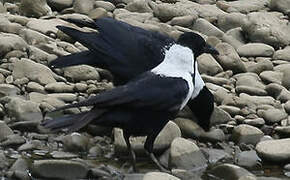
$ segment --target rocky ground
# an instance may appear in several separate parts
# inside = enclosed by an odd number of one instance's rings
[[[160,0],[156,1],[144,0],[114,0],[110,1],[92,0],[0,0],[0,117],[0,177],[11,179],[83,179],[170,180],[224,179],[229,180],[268,180],[289,179],[290,175],[290,32],[289,20],[290,0],[239,0],[235,1],[205,0]],[[61,19],[66,17],[83,18],[97,18],[106,16],[115,18],[146,29],[164,33],[175,38],[184,31],[197,31],[212,45],[219,51],[221,55],[214,57],[205,53],[198,59],[199,69],[207,86],[214,94],[216,107],[211,120],[213,127],[209,133],[204,133],[192,119],[192,115],[186,108],[175,120],[170,122],[158,137],[155,143],[155,151],[163,165],[172,169],[172,174],[160,173],[145,154],[143,148],[144,137],[132,138],[133,148],[137,151],[139,173],[131,173],[130,163],[121,130],[90,126],[81,132],[69,134],[59,133],[50,133],[39,125],[43,117],[43,112],[65,104],[80,101],[89,96],[113,87],[112,77],[108,71],[84,65],[51,71],[46,65],[57,57],[84,50],[85,47],[69,38],[57,30],[56,25],[69,25]],[[65,113],[76,113],[87,110],[87,108],[69,110]]]

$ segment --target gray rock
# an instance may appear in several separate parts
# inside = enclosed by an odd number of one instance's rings
[[[210,171],[210,173],[219,178],[224,179],[235,180],[233,179],[240,180],[244,179],[249,180],[254,180],[255,178],[255,176],[251,173],[245,169],[238,166],[231,164],[229,164],[225,163],[227,164],[222,164],[215,167]]]
[[[238,28],[234,28],[232,29],[227,31],[226,34],[227,35],[231,36],[239,42],[240,42],[240,45],[242,45],[246,43],[245,37],[244,36],[243,31],[241,27],[236,27]]]
[[[240,153],[237,154],[236,159],[236,164],[242,167],[251,169],[252,168],[257,168],[261,166],[261,160],[258,156],[256,152],[257,151],[252,150],[250,151],[244,151]]]
[[[290,114],[290,101],[288,101],[284,104],[284,108],[287,113]]]
[[[78,156],[78,155],[73,153],[60,151],[54,151],[50,153],[53,158],[56,159],[66,159],[77,158]]]
[[[43,86],[38,83],[34,82],[29,82],[27,85],[26,90],[29,92],[34,92],[45,93],[45,90]]]
[[[42,120],[42,115],[41,111],[39,107],[39,104],[34,102],[25,100],[15,97],[14,98],[10,98],[10,100],[5,106],[7,112],[9,116],[14,117],[15,117],[17,121],[36,121],[38,122]]]
[[[253,145],[257,144],[264,135],[264,133],[259,129],[255,127],[249,125],[243,124],[234,128],[232,136],[233,141],[238,144],[242,143],[249,144],[253,144]]]
[[[109,16],[107,11],[103,8],[95,8],[89,12],[88,17],[92,19],[103,18],[103,17],[107,17]]]
[[[6,13],[6,8],[4,7],[2,2],[0,2],[0,13]]]
[[[282,84],[283,86],[289,90],[290,88],[290,82],[289,78],[290,76],[290,72],[286,71],[283,73]]]
[[[197,13],[194,8],[194,4],[190,4],[181,2],[178,2],[174,4],[170,4],[164,3],[158,4],[151,2],[150,1],[150,6],[153,10],[154,16],[155,16],[161,20],[162,22],[166,22],[171,20],[172,18],[177,17],[190,15],[193,16],[197,16]]]
[[[132,12],[147,13],[145,12],[149,13],[152,13],[153,11],[149,5],[149,2],[147,1],[140,0],[136,0],[131,2],[127,5],[126,5],[125,9]]]
[[[248,14],[248,13],[265,9],[265,8],[269,3],[269,1],[267,0],[244,0],[242,1],[229,1],[231,2],[223,1],[219,1],[217,4],[218,7],[223,10],[230,13],[231,12],[239,12],[244,14]]]
[[[20,94],[20,89],[17,87],[13,85],[7,84],[0,84],[0,97],[9,96],[14,96]]]
[[[289,13],[290,5],[290,1],[288,0],[271,0],[270,3],[269,8],[270,6],[270,9],[275,11],[279,11],[285,14],[288,14]]]
[[[88,137],[78,133],[72,133],[72,134],[64,136],[62,139],[62,140],[64,147],[65,150],[71,152],[84,152],[88,151],[89,145],[89,139]]]
[[[41,149],[43,146],[44,145],[43,142],[42,142],[39,140],[32,140],[30,141],[29,141],[22,145],[17,148],[17,151],[30,151],[38,149]]]
[[[264,96],[262,95],[267,95],[266,88],[266,87],[261,81],[261,80],[257,74],[253,73],[241,73],[243,74],[238,74],[233,77],[237,80],[236,83],[236,89],[237,93],[246,93],[252,95],[259,95]]]
[[[282,72],[268,71],[264,71],[259,74],[261,75],[259,75],[263,82],[267,84],[274,83],[281,84],[282,82],[283,74]]]
[[[199,17],[195,16],[189,15],[187,16],[175,17],[170,21],[170,25],[175,26],[175,25],[184,27],[188,27],[188,28],[192,26],[194,23],[194,21]]]
[[[162,180],[180,180],[180,179],[176,177],[166,173],[160,172],[148,172],[150,173],[146,173],[143,178],[142,180],[157,180],[155,179]]]
[[[27,160],[21,157],[17,159],[10,168],[9,171],[18,171],[27,172],[25,171],[29,170],[29,164]]]
[[[0,146],[6,147],[17,146],[24,144],[26,142],[25,138],[17,134],[11,134],[13,135],[8,135],[5,140],[0,143]]]
[[[276,103],[276,102],[274,98],[269,96],[253,96],[243,93],[242,93],[239,95],[240,99],[241,105],[245,105],[249,107],[249,108],[256,109],[257,107],[258,106],[262,104],[270,105],[274,106]]]
[[[7,136],[14,134],[11,128],[7,126],[7,125],[4,121],[0,121],[0,142],[7,138]]]
[[[239,56],[233,47],[227,43],[219,43],[215,48],[217,49],[220,54],[217,58],[218,60],[218,61],[224,69],[225,70],[232,70],[235,74],[237,73],[246,72],[246,70],[245,66],[241,60]]]
[[[34,81],[42,85],[49,84],[47,83],[52,83],[56,82],[53,76],[53,73],[48,67],[38,63],[36,63],[28,59],[24,59],[24,57],[21,61],[17,61],[12,65],[14,66],[12,74],[14,78],[15,79],[24,78],[22,77],[27,77],[29,80]]]
[[[199,139],[206,142],[210,142],[215,143],[225,141],[226,138],[224,132],[220,129],[215,129],[208,132],[205,132],[200,135]]]
[[[90,11],[93,10],[94,6],[94,1],[92,0],[83,1],[81,0],[75,0],[73,3],[73,8],[76,13],[85,14],[89,14]]]
[[[287,126],[277,126],[274,128],[275,132],[276,132],[280,135],[282,136],[280,137],[290,137],[290,126],[289,125]]]
[[[195,139],[196,138],[200,137],[203,131],[202,129],[197,123],[190,119],[182,118],[176,118],[174,121],[179,127],[181,131],[182,135],[182,137],[191,138]]]
[[[275,51],[274,56],[273,54],[273,59],[278,60],[283,60],[288,62],[289,60],[290,62],[290,54],[289,56],[290,52],[290,46],[287,46],[283,49],[282,49]]]
[[[174,122],[170,121],[162,130],[157,137],[154,143],[154,147],[153,151],[156,152],[161,152],[168,148],[173,140],[177,137],[181,137],[181,132],[179,128]],[[128,153],[127,148],[125,141],[123,137],[123,133],[121,129],[115,128],[114,131],[114,138],[115,152],[119,154],[123,154]],[[145,153],[144,147],[145,137],[131,137],[130,140],[131,145],[134,150],[137,154],[144,155]]]
[[[65,102],[72,102],[77,100],[77,96],[76,94],[68,93],[51,93],[53,94],[48,94],[49,99],[50,98],[54,98]]]
[[[39,44],[42,43],[48,43],[48,41],[53,41],[53,39],[41,33],[34,30],[28,29],[23,29],[19,32],[20,34],[20,35],[28,44],[33,45]]]
[[[231,29],[233,29],[241,26],[242,22],[242,21],[246,16],[246,15],[239,13],[227,13],[229,14],[220,15],[217,22],[217,26],[222,30],[225,32]]]
[[[247,20],[245,20],[243,25],[242,26],[243,31],[248,35],[251,41],[255,42],[259,42],[263,43],[268,44],[274,47],[283,47],[289,44],[290,44],[290,37],[286,35],[290,33],[290,29],[286,21],[280,20],[275,14],[266,12],[255,12],[247,15]]]
[[[26,16],[32,17],[36,17],[37,18],[45,15],[49,15],[52,14],[52,10],[51,9],[47,4],[46,0],[21,0],[20,9],[21,14],[22,14]]]
[[[241,109],[239,107],[226,105],[222,105],[218,107],[227,112],[233,117],[236,115],[240,115],[241,113]]]
[[[272,140],[270,140],[259,142],[256,146],[256,150],[258,154],[262,159],[263,160],[280,163],[283,162],[289,162],[290,158],[290,139],[288,138],[284,139]]]
[[[217,36],[215,37],[221,38],[224,34],[221,30],[216,27],[208,21],[202,18],[198,18],[195,22],[192,28],[194,30],[202,33],[208,36]]]
[[[67,93],[74,92],[74,86],[72,85],[67,84],[63,82],[56,82],[54,83],[50,83],[46,85],[45,86],[45,90],[49,92],[60,93],[69,92]]]
[[[56,55],[50,54],[38,48],[33,46],[29,46],[29,59],[30,59],[38,63],[40,63],[45,64],[42,62],[49,62],[51,60],[56,58]]]
[[[48,5],[53,9],[57,9],[55,10],[60,11],[66,8],[72,7],[73,4],[73,0],[47,0]]]
[[[227,85],[231,85],[232,81],[227,78],[220,77],[216,77],[205,75],[201,75],[203,80],[207,83],[212,83],[220,86]]]
[[[243,122],[246,124],[257,127],[261,127],[261,126],[265,125],[265,120],[262,118],[257,118],[253,119],[245,119]]]
[[[21,31],[20,30],[24,28],[23,26],[17,23],[11,22],[6,18],[8,17],[1,17],[0,15],[0,31],[3,32],[17,34]]]
[[[115,6],[115,5],[110,2],[104,1],[96,1],[95,3],[95,7],[100,8],[102,8],[106,10],[106,11],[110,11],[110,12],[114,11],[116,7]]]
[[[82,163],[77,161],[65,160],[35,160],[33,163],[32,172],[33,176],[42,178],[61,179],[79,179],[86,178],[89,169],[86,165]]]
[[[228,122],[232,120],[232,119],[229,113],[228,113],[220,108],[215,106],[213,113],[210,119],[211,125],[223,124]]]
[[[86,65],[77,65],[79,66],[68,67],[64,69],[64,76],[69,79],[75,82],[83,81],[88,80],[100,80],[100,76],[97,70],[94,68],[90,66]],[[79,75],[82,74],[82,76]]]
[[[6,33],[0,33],[0,40],[1,38],[0,45],[0,55],[1,57],[5,55],[7,53],[13,50],[17,50],[26,51],[28,47],[27,43],[19,36],[14,34]]]
[[[28,28],[39,32],[46,35],[51,36],[53,35],[55,37],[58,31],[59,30],[55,27],[58,25],[63,25],[64,23],[65,22],[59,19],[33,19],[35,18],[31,19],[30,20],[26,25]]]
[[[231,160],[234,158],[231,155],[224,150],[220,149],[203,148],[201,148],[201,150],[205,155],[207,158],[209,163],[212,164],[217,164],[215,163],[220,162],[224,160]]]
[[[175,138],[171,144],[170,153],[169,163],[171,168],[186,169],[206,168],[207,164],[206,165],[206,160],[204,156],[197,145],[190,141],[183,138]]]
[[[279,109],[272,108],[267,110],[262,113],[262,119],[263,117],[266,122],[266,123],[271,124],[278,123],[282,120],[286,118],[287,118],[287,113]]]
[[[243,45],[238,48],[237,51],[240,56],[249,57],[272,57],[275,51],[274,48],[266,44],[260,43],[250,43]]]

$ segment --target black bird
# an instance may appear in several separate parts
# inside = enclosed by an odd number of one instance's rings
[[[133,162],[133,169],[136,170],[135,163],[136,161],[135,154],[131,147],[129,139],[130,136],[147,136],[144,146],[150,157],[156,164],[161,171],[168,171],[158,162],[153,153],[153,145],[156,138],[159,133],[168,122],[171,119],[175,118],[177,114],[187,103],[192,97],[196,97],[204,86],[204,84],[196,68],[197,64],[194,58],[193,51],[196,52],[196,47],[192,48],[192,39],[199,49],[203,49],[205,45],[203,38],[196,34],[190,33],[185,33],[178,43],[169,44],[164,51],[164,60],[158,65],[152,69],[137,76],[124,85],[119,86],[111,90],[106,91],[78,103],[64,106],[57,109],[55,111],[63,110],[69,108],[85,106],[94,106],[90,111],[72,115],[68,115],[53,119],[47,119],[41,124],[46,128],[56,131],[61,129],[65,129],[69,131],[75,131],[83,127],[89,123],[112,127],[119,127],[123,129],[124,136],[128,149],[131,154]],[[194,76],[196,80],[193,81]]]
[[[194,57],[196,58],[203,53],[219,54],[216,50],[207,44],[205,42],[198,34],[192,33],[185,33],[181,35],[177,41],[169,37],[156,32],[148,31],[138,27],[110,18],[101,18],[94,21],[88,21],[73,19],[66,19],[66,21],[73,23],[81,27],[88,27],[99,30],[96,32],[84,32],[70,27],[62,26],[56,26],[60,30],[88,48],[89,50],[82,52],[60,57],[50,63],[51,68],[61,68],[75,65],[84,64],[91,65],[109,70],[113,74],[115,79],[114,82],[115,85],[122,85],[138,75],[155,67],[162,62],[165,56],[165,50],[169,48],[172,44],[177,43],[181,45],[188,46],[193,52]],[[200,84],[190,100],[189,99],[188,105],[198,120],[198,124],[205,130],[209,130],[210,126],[210,117],[213,111],[214,104],[213,101],[213,96],[202,80],[198,73],[196,77],[194,73],[194,83],[200,83]]]

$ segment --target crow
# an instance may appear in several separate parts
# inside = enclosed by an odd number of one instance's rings
[[[149,31],[143,29],[111,18],[100,18],[93,21],[73,19],[66,19],[66,21],[73,23],[81,27],[87,27],[98,30],[98,32],[86,32],[80,31],[74,28],[63,26],[57,26],[57,28],[77,41],[86,46],[89,50],[65,56],[60,57],[53,61],[49,64],[51,68],[61,68],[76,65],[85,64],[107,69],[112,73],[115,79],[114,82],[115,85],[122,85],[138,75],[155,67],[163,61],[165,56],[165,50],[173,44],[178,43],[182,45],[186,45],[192,49],[195,59],[203,53],[219,54],[216,50],[206,43],[201,44],[194,38],[189,37],[188,33],[181,35],[177,42],[174,39],[157,32]],[[187,104],[196,117],[197,117],[198,123],[204,130],[208,131],[210,127],[210,118],[214,108],[213,95],[205,85],[200,76],[194,77],[194,83],[201,83],[202,86],[198,95],[195,99],[192,97]]]
[[[179,42],[170,44],[165,47],[163,61],[155,67],[133,78],[124,85],[118,86],[112,89],[98,94],[83,101],[58,108],[54,111],[58,111],[70,108],[86,106],[92,106],[91,110],[72,115],[67,115],[51,119],[45,119],[42,123],[43,127],[56,131],[64,129],[70,132],[76,131],[90,123],[110,127],[118,127],[122,129],[124,138],[129,151],[132,157],[133,165],[133,170],[136,171],[136,157],[129,140],[130,136],[147,136],[144,146],[144,148],[152,160],[158,167],[160,171],[169,172],[158,161],[153,153],[153,148],[154,142],[157,136],[170,119],[175,118],[178,112],[187,104],[190,99],[197,97],[203,88],[204,84],[197,69],[197,63],[194,57],[194,53],[199,53],[206,45],[204,39],[196,33],[186,32],[179,37]]]

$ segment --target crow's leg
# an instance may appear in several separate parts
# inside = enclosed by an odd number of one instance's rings
[[[151,159],[158,167],[161,172],[171,173],[170,171],[161,165],[155,156],[153,152],[153,148],[154,142],[156,138],[160,131],[159,132],[153,133],[147,136],[144,146],[144,148]]]
[[[129,138],[130,138],[130,135],[124,131],[123,132],[123,136],[125,140],[127,147],[127,148],[131,155],[132,159],[133,171],[136,172],[137,172],[136,165],[136,156],[134,151],[131,146]]]

